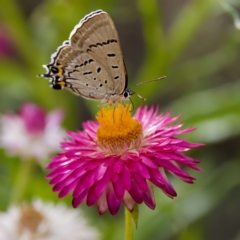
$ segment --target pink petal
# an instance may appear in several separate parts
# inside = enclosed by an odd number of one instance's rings
[[[122,200],[124,196],[125,189],[122,181],[119,177],[118,180],[119,181],[114,182],[113,185],[114,190],[117,198],[119,201],[123,201]]]
[[[150,168],[156,169],[157,168],[155,163],[149,158],[144,156],[141,156],[141,159],[144,164]]]
[[[122,169],[123,165],[123,164],[122,160],[118,160],[117,162],[116,160],[112,167],[112,171],[116,173],[120,173]]]
[[[164,172],[164,170],[161,171],[161,169],[156,170],[152,170],[152,168],[150,171],[151,177],[150,181],[160,188],[169,196],[175,197],[176,196],[176,192],[168,180]]]
[[[65,178],[66,178],[66,175],[64,174],[60,174],[58,175],[57,175],[53,178],[52,179],[49,183],[51,185],[56,184]]]
[[[130,188],[129,193],[133,199],[136,203],[141,204],[143,201],[142,191],[138,188],[138,186],[134,180],[132,178],[131,185],[131,190]]]
[[[58,192],[63,188],[57,185],[56,185],[52,188],[53,192]]]
[[[123,200],[125,205],[128,209],[131,213],[132,212],[134,208],[136,202],[135,202],[127,191],[125,191],[124,198]]]
[[[87,195],[88,191],[88,189],[84,190],[78,197],[74,198],[73,198],[72,202],[72,206],[75,208],[77,208],[85,199]]]
[[[130,172],[127,168],[126,166],[123,166],[122,170],[119,175],[119,177],[123,183],[124,187],[126,190],[130,190],[131,184],[131,176]]]
[[[156,205],[155,202],[154,195],[152,190],[152,189],[148,191],[150,192],[144,192],[143,195],[143,199],[146,205],[150,208],[154,210]]]
[[[70,193],[76,186],[78,182],[76,179],[75,181],[64,187],[62,189],[59,193],[58,197],[60,198],[64,197]]]
[[[110,171],[111,178],[110,176],[111,183],[112,181],[113,183],[117,181],[119,178],[119,174],[112,171]]]
[[[92,170],[96,168],[101,164],[102,164],[102,160],[101,162],[92,160],[93,159],[89,159],[88,158],[87,163],[85,167],[85,169],[89,171],[90,170]]]
[[[55,186],[58,186],[62,188],[63,187],[70,184],[70,183],[74,182],[76,178],[75,178],[70,175],[67,176],[66,174],[66,178],[65,178],[57,183]]]
[[[144,178],[149,179],[150,179],[150,175],[148,170],[146,166],[140,162],[137,164],[136,165],[137,169],[137,173],[138,171],[140,175],[141,174]]]
[[[159,160],[161,161],[156,160],[156,162],[159,162],[159,164],[162,168],[163,167],[172,173],[176,176],[184,181],[189,183],[193,183],[193,179],[194,180],[196,179],[184,171],[178,166],[173,162],[175,161],[163,161]]]
[[[78,182],[73,192],[73,197],[76,198],[86,189],[84,186],[85,182],[89,181],[88,180],[88,176],[89,177],[88,173],[85,174],[78,178]]]
[[[105,189],[108,183],[110,176],[109,170],[108,172],[107,170],[103,178],[99,181],[94,184],[89,190],[89,192],[87,198],[87,205],[90,206],[91,206],[96,203],[99,198]]]
[[[96,182],[103,178],[105,173],[106,173],[107,169],[104,165],[99,165],[97,168],[87,173],[88,177],[85,182],[84,185],[85,188],[89,188],[91,186]]]
[[[118,213],[120,207],[121,201],[118,200],[116,196],[112,187],[113,186],[109,186],[107,192],[106,196],[107,200],[110,213],[113,215],[117,214],[117,211]]]
[[[106,193],[104,191],[103,193],[100,197],[97,202],[98,210],[99,214],[101,215],[106,212],[107,208],[108,210],[108,205],[106,197]]]
[[[142,190],[146,192],[149,190],[148,187],[148,186],[146,181],[147,180],[142,177],[141,176],[139,173],[133,173],[131,174],[135,181]]]

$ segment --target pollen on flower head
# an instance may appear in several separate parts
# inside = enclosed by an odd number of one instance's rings
[[[117,107],[110,106],[107,108],[102,108],[97,114],[96,118],[100,124],[100,125],[97,131],[97,140],[101,147],[105,150],[112,153],[122,153],[126,147],[129,149],[134,149],[138,147],[141,142],[142,138],[142,125],[135,119],[131,118],[131,113],[132,105],[128,105],[124,106],[119,104]]]

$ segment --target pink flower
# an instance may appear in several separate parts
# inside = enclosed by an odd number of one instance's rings
[[[83,124],[84,131],[67,133],[73,140],[66,140],[61,145],[64,152],[58,154],[47,167],[53,171],[48,174],[47,178],[51,179],[50,184],[54,185],[53,191],[59,192],[59,198],[63,197],[72,191],[73,201],[72,200],[73,207],[78,207],[84,200],[89,207],[97,203],[99,213],[102,214],[109,208],[110,213],[114,215],[118,212],[122,201],[128,209],[132,211],[136,203],[140,205],[143,201],[151,209],[155,209],[155,202],[152,184],[157,185],[168,197],[176,197],[177,193],[170,183],[165,173],[166,170],[187,183],[193,183],[194,178],[181,168],[179,165],[184,165],[196,170],[201,170],[196,165],[199,161],[181,153],[202,146],[202,144],[190,143],[183,139],[176,138],[177,135],[187,133],[193,131],[193,128],[181,129],[182,124],[178,123],[174,125],[170,125],[180,117],[170,117],[170,113],[158,115],[158,110],[153,108],[139,107],[133,119],[131,116],[129,106],[124,107],[120,105],[116,108],[103,108],[97,115],[98,122],[89,121]]]
[[[1,131],[0,140],[0,147],[6,149],[10,154],[17,155],[23,159],[26,160],[30,159],[43,160],[49,157],[50,154],[55,152],[59,150],[59,142],[65,135],[64,131],[60,127],[61,122],[63,117],[63,112],[59,110],[54,111],[48,114],[47,114],[40,108],[36,105],[32,103],[27,103],[22,106],[19,115],[13,114],[6,114],[1,117],[0,122]]]

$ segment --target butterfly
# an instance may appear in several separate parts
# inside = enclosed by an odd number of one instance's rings
[[[97,10],[85,16],[74,28],[70,35],[69,40],[63,42],[56,52],[51,55],[51,62],[47,65],[42,65],[46,70],[46,74],[42,74],[39,76],[50,79],[50,86],[54,89],[59,90],[65,88],[69,90],[75,94],[87,99],[99,101],[103,103],[116,103],[131,99],[130,96],[135,93],[127,88],[128,78],[117,31],[112,19],[107,13],[101,10]]]

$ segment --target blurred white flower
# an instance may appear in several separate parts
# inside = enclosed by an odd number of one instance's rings
[[[54,205],[53,203],[45,203],[40,200],[34,200],[31,205],[24,205],[21,207],[14,206],[10,207],[6,213],[0,213],[0,240],[70,240],[68,239],[77,240],[96,240],[100,239],[100,235],[96,229],[88,225],[88,221],[84,217],[82,213],[79,210],[69,209],[63,204]]]
[[[9,153],[13,155],[17,155],[25,160],[31,159],[40,160],[47,159],[51,153],[53,153],[59,150],[59,145],[60,141],[64,138],[65,134],[64,130],[60,127],[63,117],[63,112],[60,110],[56,110],[47,114],[40,108],[36,105],[32,103],[25,103],[21,108],[19,114],[8,113],[1,116],[0,121],[0,147],[5,149]]]

